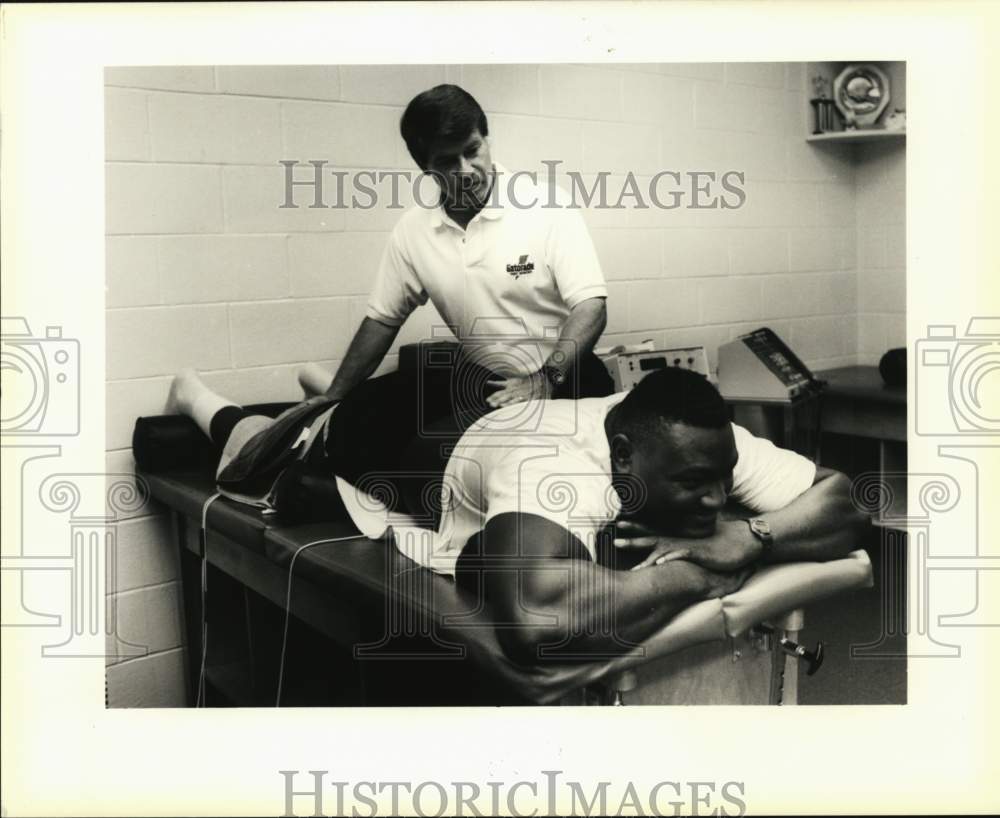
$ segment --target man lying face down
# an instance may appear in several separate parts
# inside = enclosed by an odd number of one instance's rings
[[[517,407],[492,413],[468,430],[452,454],[444,477],[451,505],[445,509],[428,566],[454,575],[469,592],[484,594],[496,620],[498,637],[510,657],[528,665],[550,656],[609,656],[644,640],[690,604],[736,591],[759,563],[795,561],[823,561],[842,557],[857,547],[860,529],[868,520],[851,504],[848,479],[730,423],[723,400],[713,385],[695,372],[673,369],[651,373],[629,393],[576,401],[549,401],[529,432],[495,431]],[[741,520],[721,518],[728,499],[750,510]],[[609,554],[638,554],[630,570],[617,570]]]
[[[672,368],[649,374],[630,392],[577,400],[538,400],[508,406],[489,413],[452,440],[430,437],[413,441],[404,470],[410,477],[425,464],[426,489],[415,493],[434,507],[434,530],[417,549],[400,548],[418,563],[454,578],[469,593],[482,596],[494,620],[501,645],[512,661],[532,665],[547,658],[599,658],[620,653],[653,634],[686,606],[738,590],[759,563],[840,559],[856,548],[865,517],[851,503],[848,479],[730,423],[724,402],[715,387],[697,373]],[[248,418],[246,412],[211,392],[190,370],[177,377],[171,396],[178,411],[190,415],[221,449]],[[338,475],[361,491],[365,490],[364,448],[350,428],[359,412],[342,413],[338,405],[308,460],[313,468]],[[740,519],[724,519],[727,500],[750,510]],[[384,480],[385,462],[369,468]],[[441,448],[451,453],[442,466]]]

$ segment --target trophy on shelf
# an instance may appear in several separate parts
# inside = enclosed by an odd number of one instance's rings
[[[833,95],[835,103],[845,120],[845,128],[849,130],[873,128],[890,101],[890,90],[888,77],[878,66],[871,64],[848,65],[835,79]]]
[[[814,95],[810,102],[814,112],[814,129],[813,134],[820,134],[835,130],[834,123],[834,101],[829,94],[829,79],[821,75],[815,75],[811,80]]]

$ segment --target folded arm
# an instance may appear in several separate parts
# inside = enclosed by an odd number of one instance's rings
[[[745,520],[720,521],[714,535],[703,539],[685,539],[654,535],[629,539],[629,545],[652,547],[650,555],[636,567],[664,564],[674,559],[689,560],[715,570],[730,571],[757,562],[826,561],[841,558],[856,548],[864,528],[869,524],[869,518],[852,503],[850,495],[850,480],[841,473],[818,466],[813,485],[786,506],[776,511],[749,515],[765,520],[770,526],[774,542],[768,554],[762,554],[762,543],[752,534]]]
[[[615,571],[595,564],[578,538],[561,526],[537,515],[507,512],[488,521],[481,539],[488,568],[483,566],[487,602],[499,621],[498,636],[506,653],[515,660],[528,665],[538,662],[540,647],[559,645],[577,655],[591,653],[604,656],[624,652],[654,633],[680,611],[698,601],[734,592],[745,580],[750,571],[721,575],[688,561],[678,560],[640,572]]]
[[[842,473],[817,466],[817,473],[812,487],[787,506],[779,510],[758,516],[770,523],[774,540],[770,553],[764,560],[770,562],[809,561],[824,561],[841,558],[857,548],[860,536],[869,523],[869,517],[856,507],[851,499],[851,481]]]

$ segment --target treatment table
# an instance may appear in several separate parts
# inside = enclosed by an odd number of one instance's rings
[[[206,451],[181,456],[175,439],[168,457],[151,458],[137,450],[137,478],[172,515],[181,562],[191,703],[201,685],[203,633],[208,633],[205,657],[205,703],[237,705],[677,704],[796,704],[799,664],[811,672],[822,662],[821,648],[812,652],[794,643],[803,625],[801,606],[848,589],[872,585],[871,563],[863,549],[832,562],[776,565],[762,568],[736,594],[691,605],[639,646],[611,659],[543,660],[531,667],[517,665],[505,656],[485,608],[448,579],[410,561],[391,541],[365,539],[345,514],[339,519],[299,523],[220,497],[205,505],[215,492],[214,471]],[[162,423],[174,426],[189,443],[200,433],[185,417],[141,418],[136,431]],[[306,543],[337,539],[302,550],[289,571],[293,556]]]

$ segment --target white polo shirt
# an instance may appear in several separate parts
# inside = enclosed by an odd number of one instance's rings
[[[490,202],[462,229],[438,206],[431,209],[415,205],[399,220],[389,239],[368,304],[367,317],[391,326],[400,326],[414,309],[430,300],[474,361],[500,374],[527,374],[538,370],[552,352],[570,310],[584,299],[607,296],[607,289],[593,244],[578,208],[567,207],[571,197],[558,188],[552,194],[526,176],[513,175],[495,163],[496,176]],[[544,207],[552,199],[559,207]]]

